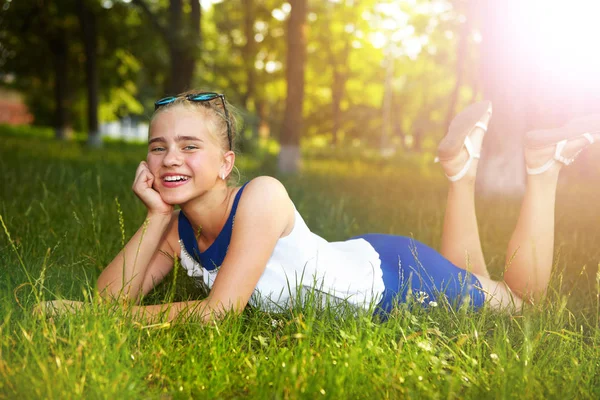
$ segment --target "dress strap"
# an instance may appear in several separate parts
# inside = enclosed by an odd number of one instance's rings
[[[181,240],[185,250],[195,261],[201,264],[200,257],[200,252],[193,228],[190,222],[183,212],[182,209],[179,214],[178,223],[178,229],[180,240]]]
[[[182,211],[180,211],[178,221],[178,232],[186,252],[198,263],[208,270],[213,270],[219,268],[225,257],[230,241],[238,205],[243,191],[248,182],[239,189],[235,196],[231,211],[227,220],[221,231],[211,246],[204,252],[200,252],[195,234],[191,223]]]
[[[245,183],[245,184],[241,186],[239,190],[236,194],[229,217],[228,218],[228,224],[231,219],[232,225],[237,211],[237,209],[238,205],[243,191],[248,182]]]

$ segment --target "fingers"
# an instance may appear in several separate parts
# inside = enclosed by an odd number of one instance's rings
[[[154,178],[153,174],[151,173],[147,164],[145,161],[142,161],[137,168],[133,186],[134,192],[137,189],[144,189],[152,187],[153,182]]]
[[[148,166],[146,162],[145,161],[141,161],[136,171],[135,177],[135,181],[138,181],[140,177],[144,175],[145,174],[151,174]]]
[[[47,301],[41,302],[35,305],[32,311],[33,315],[37,317],[49,317],[58,316],[66,314],[73,314],[77,312],[77,310],[81,309],[84,303],[80,301],[60,300],[51,300]]]
[[[40,318],[44,316],[45,316],[45,308],[46,308],[44,303],[40,303],[35,305],[32,311],[32,314],[36,317]]]
[[[33,312],[34,316],[39,317],[50,317],[58,314],[57,301],[52,300],[48,301],[41,302],[35,305]]]
[[[154,188],[154,183],[159,182],[151,172],[146,161],[141,161],[137,169],[136,176],[132,188],[137,197],[143,202],[150,212],[158,212],[162,214],[169,214],[172,212],[173,206],[164,202],[157,188]]]

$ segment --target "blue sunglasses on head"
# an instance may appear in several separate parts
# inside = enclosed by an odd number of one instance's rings
[[[213,92],[204,92],[202,93],[192,94],[188,94],[184,96],[171,96],[163,98],[155,102],[155,111],[161,107],[172,103],[179,98],[183,97],[187,100],[193,102],[209,102],[217,98],[221,99],[222,104],[225,116],[227,127],[228,141],[230,150],[232,150],[232,134],[228,111],[226,106],[225,99],[225,95]]]

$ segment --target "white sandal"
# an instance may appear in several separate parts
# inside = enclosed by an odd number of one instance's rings
[[[566,158],[562,156],[562,152],[564,149],[568,141],[576,138],[562,140],[556,143],[556,147],[554,156],[543,165],[536,168],[532,168],[526,167],[527,174],[532,175],[536,175],[541,174],[545,172],[551,168],[555,163],[555,162],[559,162],[567,166],[574,162],[583,149],[577,152],[574,156],[570,158]],[[588,140],[591,145],[595,142],[593,136],[589,133],[585,133],[581,135],[581,136]]]
[[[483,101],[472,105],[468,107],[456,116],[451,123],[447,133],[440,143],[438,150],[439,156],[433,160],[438,163],[440,159],[447,160],[457,157],[463,147],[466,149],[469,157],[462,169],[456,174],[451,176],[445,175],[452,182],[456,182],[465,176],[471,166],[474,159],[480,159],[480,153],[475,153],[474,147],[469,137],[475,128],[481,128],[486,134],[488,126],[480,120],[487,114],[491,114],[491,102],[487,101]]]
[[[464,146],[467,151],[469,157],[461,171],[454,175],[450,176],[445,174],[449,181],[455,182],[461,179],[465,176],[469,169],[474,159],[481,159],[481,153],[474,153],[473,145],[468,135],[464,141]],[[487,126],[479,121],[475,126],[482,129],[486,134],[487,130]],[[440,161],[439,157],[435,157],[434,162],[437,163]]]

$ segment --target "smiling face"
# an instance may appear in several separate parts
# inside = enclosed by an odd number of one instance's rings
[[[181,105],[176,105],[156,114],[150,125],[150,130],[147,160],[150,171],[155,177],[153,186],[160,194],[165,203],[181,205],[200,196],[216,187],[226,183],[219,177],[223,174],[227,175],[230,169],[229,162],[233,163],[233,160],[227,160],[227,154],[220,147],[215,136],[210,130],[212,117],[208,111],[190,109]]]

